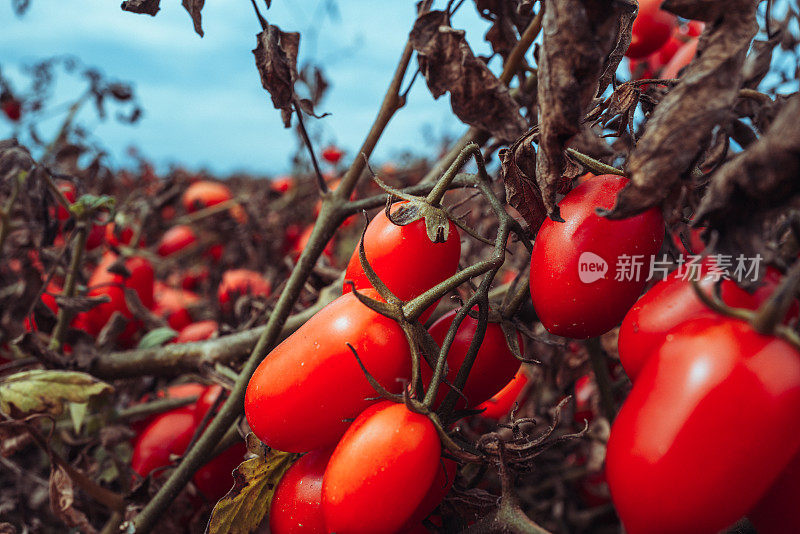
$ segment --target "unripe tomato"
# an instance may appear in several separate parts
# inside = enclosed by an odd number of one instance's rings
[[[114,312],[118,312],[128,319],[132,319],[133,315],[126,302],[124,289],[129,288],[134,290],[145,307],[152,308],[153,302],[154,271],[149,261],[143,258],[134,256],[127,258],[123,264],[131,276],[125,279],[121,274],[112,273],[108,269],[117,261],[118,256],[111,252],[106,252],[89,280],[88,284],[90,297],[99,296],[106,296],[110,298],[109,302],[100,304],[86,312],[87,330],[91,335],[98,335],[108,320]],[[132,344],[141,325],[139,321],[131,320],[118,338],[121,344],[128,346]]]
[[[514,376],[519,367],[520,363],[509,348],[502,330],[499,324],[489,322],[486,331],[467,380],[463,393],[469,401],[469,407],[477,406],[499,392]],[[472,339],[477,329],[478,321],[467,315],[459,326],[447,356],[448,370],[446,377],[449,383],[453,383],[467,354]],[[429,328],[429,332],[438,345],[441,346],[458,310],[452,310],[440,318]],[[430,384],[433,372],[429,365],[423,361],[421,365],[422,378],[425,384]],[[445,384],[441,384],[437,392],[437,403],[442,402],[451,389]],[[456,405],[459,409],[466,407],[465,401],[461,398]],[[518,333],[517,338],[520,348],[524,346],[522,338]]]
[[[541,227],[534,243],[531,262],[530,285],[534,308],[544,327],[553,334],[580,339],[598,336],[608,331],[621,321],[627,311],[635,302],[645,285],[649,272],[649,261],[659,250],[663,241],[664,223],[659,211],[653,208],[641,214],[623,220],[610,220],[595,214],[595,207],[610,208],[615,204],[617,194],[629,182],[620,176],[604,175],[589,180],[573,189],[559,204],[564,224],[547,219]],[[617,264],[625,257],[639,256],[642,271],[628,279],[617,280]]]
[[[172,288],[158,281],[154,285],[154,301],[153,312],[157,315],[166,319],[169,326],[174,330],[179,331],[188,326],[193,322],[192,316],[189,310],[192,306],[196,306],[200,301],[200,297],[196,294],[185,290]]]
[[[271,283],[258,272],[246,269],[234,269],[227,271],[223,274],[221,282],[218,288],[218,299],[223,310],[229,310],[237,298],[241,295],[247,295],[264,297],[268,297],[271,292]]]
[[[367,260],[380,279],[399,298],[404,301],[410,300],[454,275],[457,271],[461,248],[459,232],[454,224],[450,223],[448,235],[443,243],[433,243],[427,235],[425,222],[422,218],[404,226],[396,226],[386,216],[385,211],[380,211],[369,224],[364,237],[364,247]],[[356,289],[360,290],[372,287],[359,262],[359,246],[357,245],[347,267],[343,289],[344,294],[352,290],[348,281],[354,281]],[[406,202],[393,204],[391,211],[395,214]],[[431,306],[423,316],[422,321],[429,317],[435,306]]]
[[[753,508],[800,448],[800,420],[796,417],[800,406],[800,354],[788,343],[776,337],[758,334],[747,323],[729,318],[705,317],[680,324],[666,334],[664,341],[644,367],[613,425],[607,451],[606,473],[614,504],[629,534],[698,533],[716,532],[730,525]]]
[[[202,341],[210,338],[218,332],[219,324],[213,320],[206,320],[204,321],[199,321],[188,325],[181,329],[178,335],[173,342],[176,343],[182,343]]]
[[[164,233],[158,245],[157,252],[160,256],[165,257],[175,253],[188,247],[197,242],[197,236],[189,225],[178,225],[171,228]]]
[[[332,146],[327,147],[323,150],[322,155],[323,159],[328,162],[334,165],[338,164],[345,153],[337,147],[332,145]]]
[[[499,420],[506,416],[514,405],[528,381],[526,373],[520,368],[512,380],[502,389],[490,399],[478,406],[478,409],[484,409],[480,416],[488,419]]]
[[[427,417],[409,411],[405,405],[388,402],[382,402],[367,409],[354,421],[334,450],[325,472],[322,491],[323,510],[328,531],[339,534],[364,533],[375,534],[396,532],[410,519],[425,496],[438,471],[441,446],[435,427]]]
[[[321,500],[322,494],[323,476],[333,449],[323,449],[306,453],[286,471],[275,490],[269,513],[270,534],[326,534],[326,532]]]
[[[618,349],[621,363],[630,379],[635,380],[651,354],[663,341],[666,333],[682,322],[699,317],[717,315],[715,312],[702,303],[695,293],[687,271],[680,272],[676,270],[655,285],[637,301],[625,317],[620,328],[618,340]],[[768,266],[764,278],[764,284],[751,294],[742,289],[733,280],[723,280],[720,287],[722,300],[731,307],[755,310],[773,293],[780,281],[782,275],[775,269]],[[698,282],[703,291],[710,295],[714,292],[715,281],[707,276],[709,264],[705,263],[696,277],[702,277]],[[796,317],[798,313],[798,306],[795,302],[787,315],[787,320]]]
[[[369,309],[351,293],[338,298],[321,310],[295,332],[276,347],[261,363],[250,380],[245,397],[245,414],[252,430],[264,443],[279,450],[291,452],[304,452],[333,445],[348,427],[347,419],[355,417],[374,402],[375,393],[346,343],[354,347],[367,370],[383,387],[399,394],[410,377],[410,352],[403,331],[395,321]],[[375,290],[367,290],[366,295],[377,299]]]
[[[685,44],[674,54],[661,73],[661,77],[665,79],[673,79],[678,77],[679,72],[693,60],[697,50],[698,40],[697,38],[693,38]]]
[[[182,197],[182,203],[185,210],[189,213],[227,201],[234,198],[229,188],[222,183],[209,181],[197,181],[190,185],[185,191]]]
[[[800,451],[797,452],[789,465],[785,468],[780,476],[762,497],[754,509],[747,516],[756,528],[759,534],[783,534],[791,532],[800,532],[800,491]]]
[[[631,58],[642,58],[656,51],[668,41],[677,22],[677,16],[660,9],[662,0],[640,0],[638,13],[632,28],[632,41],[625,55]]]

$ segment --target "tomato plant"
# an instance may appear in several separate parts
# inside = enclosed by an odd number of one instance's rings
[[[453,275],[457,271],[461,250],[460,237],[457,228],[451,223],[444,242],[434,244],[428,236],[424,218],[403,226],[394,225],[387,217],[384,211],[380,211],[370,222],[364,235],[364,248],[366,257],[371,267],[393,294],[404,301],[410,300]],[[358,244],[347,266],[343,291],[347,294],[351,289],[350,280],[359,291],[371,286],[359,262],[359,246]],[[391,214],[397,214],[407,203],[402,202],[392,205]],[[434,305],[422,319],[423,323],[433,310]],[[425,261],[418,260],[425,257]]]
[[[639,375],[630,394],[614,422],[608,444],[606,474],[615,506],[628,532],[632,534],[678,532],[695,533],[720,531],[751,510],[800,448],[800,427],[796,415],[800,400],[800,354],[786,342],[776,337],[758,334],[747,323],[722,317],[703,317],[679,325],[668,332]]]
[[[508,346],[505,336],[499,324],[490,322],[487,326],[485,334],[472,367],[463,392],[469,402],[470,407],[477,406],[499,392],[514,376],[520,364]],[[446,378],[450,383],[454,382],[468,351],[478,325],[478,320],[467,315],[459,326],[447,357],[448,372]],[[431,336],[441,346],[458,310],[452,310],[436,321],[429,329]],[[433,371],[424,361],[421,366],[423,382],[429,385]],[[437,393],[437,402],[441,402],[449,391],[449,387],[442,383]],[[520,350],[524,350],[522,336],[517,333],[517,339]],[[465,402],[462,398],[457,405],[460,409],[465,407]]]
[[[549,219],[544,222],[534,243],[531,261],[530,286],[534,307],[543,325],[553,334],[575,338],[587,338],[597,336],[609,330],[619,323],[638,297],[646,283],[647,273],[643,272],[631,279],[617,279],[614,266],[625,257],[641,256],[646,262],[660,250],[664,233],[664,222],[658,210],[651,209],[639,215],[621,220],[610,220],[595,214],[595,207],[610,208],[614,206],[617,194],[627,183],[627,179],[618,176],[602,175],[588,180],[571,191],[559,204],[561,215],[566,222],[561,223]]]
[[[367,409],[358,416],[334,449],[323,478],[322,498],[325,523],[328,531],[344,534],[357,533],[396,532],[410,519],[422,501],[435,478],[439,465],[441,446],[435,427],[427,417],[411,412],[402,404],[382,402]]]
[[[351,293],[340,297],[317,313],[294,333],[277,346],[261,363],[250,380],[245,399],[245,414],[252,430],[263,442],[276,449],[291,452],[304,452],[334,444],[349,426],[346,419],[355,417],[372,403],[375,393],[347,345],[351,344],[366,368],[383,386],[394,392],[402,391],[402,381],[410,379],[410,357],[408,345],[402,330],[396,322],[369,309]],[[378,296],[373,289],[364,292],[373,298]]]

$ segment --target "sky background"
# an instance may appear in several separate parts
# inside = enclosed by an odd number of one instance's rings
[[[163,0],[157,17],[122,12],[119,0],[32,1],[30,9],[20,19],[14,15],[9,1],[0,2],[0,67],[19,89],[24,88],[21,68],[52,55],[71,54],[103,72],[109,78],[132,82],[145,114],[133,127],[110,120],[98,122],[90,108],[79,117],[110,152],[107,162],[112,168],[134,164],[126,154],[127,147],[135,146],[161,170],[176,162],[194,170],[207,169],[222,175],[240,171],[271,175],[288,171],[296,143],[293,132],[282,127],[280,116],[262,87],[252,52],[260,27],[250,3],[245,0],[207,2],[203,12],[204,38],[194,33],[190,17],[177,0]],[[335,141],[353,156],[370,127],[415,18],[414,1],[382,0],[274,0],[271,9],[265,12],[263,0],[257,0],[267,20],[285,31],[301,31],[300,65],[309,60],[322,65],[332,87],[317,111],[332,114],[317,122],[323,144]],[[406,107],[392,120],[373,157],[382,162],[406,151],[433,156],[437,152],[430,139],[459,136],[465,129],[452,115],[447,95],[434,102],[422,78],[417,79]],[[489,25],[478,17],[473,2],[467,2],[453,19],[453,26],[465,29],[476,54],[488,54],[489,48],[482,38]],[[73,80],[59,84],[53,104],[61,104],[78,95],[81,87]],[[57,115],[42,125],[42,133],[54,132],[63,115]],[[8,121],[0,120],[0,139],[14,134]],[[438,0],[434,7],[444,8],[444,0]],[[415,58],[409,71],[417,67]]]

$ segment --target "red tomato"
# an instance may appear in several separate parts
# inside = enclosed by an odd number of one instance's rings
[[[322,155],[323,159],[328,162],[334,165],[338,164],[341,159],[345,153],[336,146],[329,146],[323,150]]]
[[[439,467],[435,477],[423,499],[412,515],[406,522],[402,532],[406,533],[413,530],[416,525],[421,525],[422,521],[432,513],[443,500],[452,487],[454,482],[458,466],[456,462],[447,458],[440,458]]]
[[[244,456],[248,452],[244,442],[238,442],[228,448],[208,462],[196,472],[192,480],[199,491],[211,502],[216,502],[228,493],[234,483],[232,472],[237,467],[245,460]]]
[[[697,52],[698,38],[692,38],[677,51],[666,65],[661,73],[661,77],[665,79],[672,79],[677,78],[680,71],[691,62]]]
[[[95,249],[105,243],[105,238],[106,232],[105,225],[92,225],[91,229],[87,237],[86,250],[90,251]]]
[[[206,320],[204,321],[199,321],[188,325],[181,329],[177,337],[173,342],[176,343],[182,343],[202,341],[210,338],[218,332],[218,323],[213,320]]]
[[[134,236],[134,230],[132,226],[123,224],[117,225],[114,221],[105,226],[105,239],[108,244],[113,247],[130,246]],[[144,237],[140,237],[139,246],[144,248],[145,244]]]
[[[766,493],[762,497],[754,509],[747,515],[760,534],[783,534],[791,532],[800,532],[800,508],[798,504],[800,500],[800,450]]]
[[[692,255],[698,255],[705,249],[706,245],[703,240],[702,235],[706,228],[689,228],[687,232],[673,232],[670,236],[674,245],[675,245],[679,252],[685,256]],[[680,234],[683,234],[683,238],[687,241],[692,250],[688,251],[684,245]]]
[[[642,371],[613,425],[607,451],[606,473],[614,504],[629,534],[692,533],[716,532],[730,525],[753,508],[800,448],[800,420],[796,417],[800,406],[800,354],[780,338],[758,334],[746,323],[728,318],[706,317],[686,322],[669,331]]]
[[[367,409],[354,421],[334,450],[325,472],[322,491],[323,508],[327,530],[338,534],[367,533],[371,534],[396,532],[410,519],[422,501],[435,478],[439,465],[441,446],[435,427],[427,417],[409,411],[405,405],[388,402],[382,402]]]
[[[206,386],[196,383],[185,383],[167,387],[166,390],[160,390],[155,393],[155,399],[172,398],[199,397],[206,391]],[[132,422],[130,426],[138,435],[161,414],[147,416],[143,419]],[[140,399],[139,404],[147,402],[149,399],[147,395]],[[196,402],[188,405],[192,411],[196,410]]]
[[[591,423],[595,415],[595,411],[592,402],[594,397],[597,393],[597,386],[591,375],[583,375],[576,380],[574,387],[575,393],[574,397],[575,401],[575,409],[574,420],[578,423],[582,424],[586,421]]]
[[[291,245],[291,253],[292,257],[295,261],[298,259],[305,248],[307,246],[314,228],[314,224],[309,224],[303,231],[293,242]],[[333,260],[334,256],[334,242],[335,238],[332,238],[326,245],[323,251],[323,255],[327,256],[329,259]],[[291,237],[288,235],[287,239]]]
[[[663,341],[666,333],[682,322],[702,316],[717,315],[697,298],[685,267],[682,272],[674,271],[665,279],[657,283],[637,301],[625,317],[620,328],[618,340],[618,349],[622,365],[631,380],[636,380],[650,355]],[[781,279],[780,273],[772,267],[768,267],[764,277],[764,284],[751,294],[740,288],[733,280],[723,280],[721,287],[721,296],[723,301],[732,307],[756,310],[775,290]],[[698,275],[704,278],[698,283],[706,293],[711,294],[715,285],[714,280],[706,276],[708,269],[707,263]],[[787,315],[787,321],[798,315],[798,306],[795,302]]]
[[[340,297],[320,311],[274,349],[261,363],[250,380],[245,397],[245,414],[253,432],[270,447],[289,452],[305,452],[334,444],[349,426],[346,419],[355,417],[375,401],[367,400],[376,396],[346,342],[354,347],[365,367],[379,383],[391,391],[399,394],[410,377],[410,353],[405,336],[396,322],[369,309],[351,293]],[[369,289],[366,295],[376,298],[378,293]]]
[[[70,203],[75,203],[77,196],[76,188],[73,183],[61,180],[57,184],[59,189],[64,196]],[[56,218],[60,221],[64,221],[72,217],[69,211],[58,202],[56,209]]]
[[[489,323],[463,392],[469,401],[469,407],[477,406],[497,394],[512,379],[520,364],[509,348],[499,323]],[[453,383],[466,356],[472,339],[477,329],[478,321],[467,315],[459,326],[447,356],[448,366],[447,381]],[[436,321],[429,329],[431,336],[441,346],[458,310],[452,310]],[[426,385],[430,383],[433,372],[424,360],[421,365],[422,379]],[[441,384],[437,392],[437,403],[442,402],[450,389],[447,385]],[[466,407],[464,400],[460,399],[456,406],[461,409]],[[520,348],[524,347],[522,338],[518,333],[517,338]]]
[[[1,109],[10,121],[16,122],[20,120],[21,116],[21,111],[22,107],[21,103],[17,98],[12,97],[2,99],[2,104],[0,104]]]
[[[180,289],[175,289],[157,281],[154,285],[154,301],[153,312],[167,320],[169,326],[175,330],[179,331],[193,323],[193,320],[189,309],[200,302],[200,297],[194,293]]]
[[[192,228],[187,225],[178,225],[171,228],[164,233],[158,245],[157,252],[160,256],[165,257],[175,253],[188,247],[197,242],[197,237]]]
[[[528,378],[524,371],[520,368],[512,380],[499,392],[490,399],[477,407],[484,410],[480,415],[485,418],[499,420],[509,413],[514,404],[517,400],[528,381]]]
[[[310,452],[299,459],[285,472],[275,491],[269,513],[270,534],[327,534],[321,503],[322,494],[323,476],[333,449],[324,449]]]
[[[553,334],[580,339],[598,336],[606,332],[619,323],[641,293],[649,273],[649,261],[659,250],[663,241],[664,225],[660,212],[654,208],[636,216],[620,220],[610,220],[595,214],[595,207],[611,208],[615,203],[618,192],[629,182],[620,176],[604,175],[589,180],[572,190],[559,204],[564,224],[547,219],[540,228],[534,244],[531,262],[530,283],[533,305],[544,327]],[[630,258],[638,255],[642,271],[628,279],[616,280],[624,256]]]
[[[677,18],[672,14],[660,9],[662,0],[640,0],[638,13],[632,28],[632,41],[625,55],[631,58],[642,58],[656,51],[668,41],[677,22]]]
[[[228,187],[218,182],[206,181],[198,181],[191,184],[185,191],[182,197],[182,203],[185,210],[189,213],[227,201],[234,197]]]
[[[125,278],[119,274],[113,273],[107,270],[117,261],[118,256],[110,251],[103,255],[100,263],[91,276],[88,283],[90,297],[99,296],[108,296],[111,300],[94,307],[86,313],[87,331],[92,335],[98,335],[108,320],[114,312],[118,312],[128,319],[133,319],[133,314],[128,308],[123,288],[129,288],[134,290],[145,307],[152,308],[153,301],[154,272],[151,265],[146,259],[134,256],[126,259],[124,263],[125,268],[129,271],[131,277]],[[125,346],[131,346],[141,326],[140,321],[130,320],[118,340]]]
[[[450,223],[448,235],[443,243],[433,243],[427,236],[425,221],[421,219],[404,226],[396,226],[386,216],[385,211],[381,211],[372,220],[366,229],[364,245],[367,260],[378,276],[397,297],[404,301],[410,300],[455,274],[457,270],[461,249],[459,232],[454,224]],[[343,293],[351,291],[349,281],[353,281],[357,290],[372,287],[360,265],[358,244],[347,266]],[[391,212],[396,213],[406,202],[392,205]],[[423,316],[422,321],[429,317],[435,306],[431,306]]]
[[[271,292],[271,283],[258,272],[246,269],[236,269],[226,271],[223,275],[217,294],[220,305],[225,310],[230,309],[237,298],[241,295],[248,295],[260,297],[268,297]]]
[[[181,288],[187,290],[193,290],[195,289],[209,278],[209,268],[201,265],[189,268],[180,275],[178,281]]]
[[[203,256],[211,260],[215,263],[219,262],[223,255],[224,251],[224,245],[217,243],[209,246],[204,253]]]
[[[281,176],[276,178],[272,181],[270,185],[272,190],[278,193],[285,193],[289,191],[294,185],[294,181],[293,177],[289,176]]]

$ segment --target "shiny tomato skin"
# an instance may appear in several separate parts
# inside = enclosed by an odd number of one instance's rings
[[[323,449],[306,453],[288,469],[281,479],[275,491],[269,513],[270,533],[275,534],[326,534],[325,523],[321,504],[323,476],[333,449]]]
[[[479,415],[482,417],[499,421],[507,415],[517,401],[528,380],[526,373],[520,368],[512,380],[496,394],[477,408],[485,410]]]
[[[396,322],[369,309],[351,293],[339,298],[321,310],[295,332],[276,347],[261,363],[251,378],[245,397],[245,414],[252,430],[264,443],[279,450],[291,452],[304,452],[333,445],[345,431],[349,423],[343,419],[353,418],[373,403],[377,392],[370,386],[347,343],[352,344],[366,368],[379,383],[394,393],[402,392],[403,382],[410,379],[410,354],[405,336]],[[373,289],[364,292],[375,299],[378,295]]]
[[[218,290],[217,294],[219,302],[223,310],[230,309],[239,295],[246,295],[268,297],[271,293],[271,283],[258,272],[246,269],[235,269],[224,272]]]
[[[413,531],[416,525],[421,525],[422,521],[431,514],[442,501],[449,492],[453,485],[457,471],[458,465],[456,462],[447,458],[440,458],[439,466],[433,481],[424,497],[411,516],[406,522],[402,532]]]
[[[192,245],[197,242],[197,237],[192,228],[187,225],[178,225],[171,228],[164,233],[158,245],[157,252],[160,256],[165,257],[171,255]]]
[[[783,471],[779,477],[762,497],[756,506],[747,516],[756,528],[758,534],[783,534],[791,532],[800,532],[800,483],[800,452],[799,450],[790,463]]]
[[[530,284],[533,304],[539,318],[546,329],[556,335],[580,339],[598,336],[608,331],[620,322],[639,296],[646,283],[649,261],[660,249],[664,234],[664,224],[660,212],[654,208],[630,218],[612,221],[595,214],[595,207],[611,208],[615,203],[617,194],[629,182],[624,177],[603,175],[588,180],[571,191],[559,204],[564,224],[547,219],[541,227],[534,243],[531,263]],[[607,264],[607,271],[603,278],[587,283],[582,282],[579,274],[580,258],[585,252],[600,256]],[[643,264],[639,278],[615,281],[617,260],[624,255],[643,256]]]
[[[674,327],[685,321],[699,317],[716,315],[714,311],[710,309],[698,299],[693,289],[691,281],[683,279],[687,271],[681,272],[675,270],[663,280],[657,283],[638,300],[625,317],[620,327],[618,341],[618,349],[621,362],[629,378],[634,382],[650,355],[663,341],[665,334]],[[780,281],[782,275],[775,269],[768,266],[764,278],[764,284],[751,294],[741,288],[733,280],[723,280],[720,287],[722,300],[731,307],[755,310],[773,293]],[[700,287],[707,293],[711,294],[714,290],[715,280],[706,277],[707,268],[703,267],[701,274]],[[787,314],[787,321],[798,316],[798,305],[794,303]]]
[[[514,376],[519,367],[520,363],[509,348],[499,323],[489,322],[486,331],[463,392],[469,401],[470,407],[474,407],[486,401],[499,392]],[[461,323],[448,353],[448,372],[446,378],[449,382],[453,383],[466,356],[472,339],[477,329],[478,321],[467,315]],[[428,330],[435,341],[441,346],[458,310],[452,310],[437,320]],[[421,364],[421,372],[424,385],[429,384],[433,373],[429,365],[424,360]],[[442,402],[451,389],[445,384],[441,384],[437,393],[437,403]],[[457,408],[465,408],[465,403],[462,398],[457,404]],[[522,338],[518,333],[517,338],[520,348],[524,347]]]
[[[209,181],[197,181],[189,186],[185,191],[182,197],[182,203],[185,210],[189,213],[224,202],[233,198],[233,196],[229,188],[222,183]]]
[[[732,524],[751,509],[784,469],[800,447],[800,354],[787,343],[775,337],[758,334],[746,323],[728,318],[704,317],[680,324],[666,334],[664,341],[644,367],[612,427],[606,458],[606,473],[614,504],[629,534],[698,533],[716,532]]]
[[[444,243],[432,243],[427,234],[425,221],[421,219],[404,226],[396,226],[386,216],[385,211],[380,211],[369,223],[364,238],[366,258],[378,276],[397,297],[404,301],[410,300],[455,274],[457,270],[461,251],[460,237],[456,226],[451,223]],[[361,266],[359,259],[359,246],[357,245],[347,267],[343,289],[344,294],[351,291],[350,281],[354,281],[356,289],[360,290],[372,287]],[[406,203],[402,202],[393,205],[391,209],[393,213]],[[435,306],[431,306],[426,315],[430,316]]]
[[[698,43],[698,38],[693,38],[685,43],[672,57],[662,70],[661,77],[665,79],[672,79],[677,78],[681,70],[691,62],[696,54]]]
[[[660,9],[662,0],[640,0],[638,13],[632,28],[632,41],[625,55],[631,58],[642,58],[656,51],[668,41],[677,22],[677,16]]]
[[[189,324],[179,331],[178,335],[173,342],[176,343],[184,343],[201,341],[209,339],[218,332],[219,324],[213,320],[206,320]]]
[[[439,465],[441,446],[435,427],[427,417],[411,412],[402,404],[382,402],[367,409],[353,422],[336,447],[327,466],[323,480],[322,501],[327,531],[339,534],[376,534],[397,532],[412,516],[422,501],[435,478]]]
[[[165,467],[170,465],[170,456],[183,454],[189,444],[194,433],[195,425],[195,415],[194,404],[157,415],[135,439],[131,466],[135,472],[144,477],[157,468]]]

